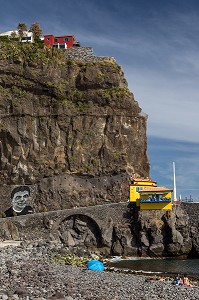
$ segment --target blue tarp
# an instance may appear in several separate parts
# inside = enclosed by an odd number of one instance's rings
[[[104,264],[98,260],[90,260],[87,264],[88,269],[90,270],[101,271],[99,272],[104,271],[105,267],[104,269]]]

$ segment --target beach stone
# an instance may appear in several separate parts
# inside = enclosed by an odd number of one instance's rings
[[[19,299],[19,296],[16,294],[12,295],[12,298],[10,299],[17,300]]]
[[[65,298],[64,294],[60,292],[57,292],[49,298],[47,299],[51,300],[55,300],[57,299],[61,300],[65,300]]]
[[[19,288],[20,289],[16,289],[14,293],[24,297],[24,296],[28,296],[28,294],[27,290]]]

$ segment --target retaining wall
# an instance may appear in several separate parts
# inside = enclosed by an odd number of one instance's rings
[[[71,60],[75,60],[83,62],[93,62],[108,61],[106,60],[116,62],[114,58],[115,57],[98,56],[94,55],[93,50],[93,48],[89,47],[71,47],[71,48],[64,50],[68,59]]]
[[[199,225],[199,203],[196,203],[193,202],[189,203],[182,203],[180,204],[185,211],[186,211],[189,216],[189,221],[190,225],[197,226]]]

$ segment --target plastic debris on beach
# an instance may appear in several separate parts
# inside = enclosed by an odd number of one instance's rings
[[[101,272],[104,271],[105,268],[103,263],[101,261],[97,260],[90,260],[87,264],[88,270],[99,271]]]

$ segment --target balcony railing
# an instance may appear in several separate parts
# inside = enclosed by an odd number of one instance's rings
[[[140,203],[167,203],[171,202],[171,198],[159,199],[153,199],[147,198],[149,199],[140,198]]]

